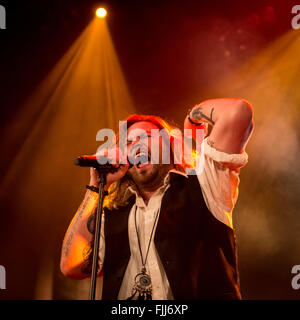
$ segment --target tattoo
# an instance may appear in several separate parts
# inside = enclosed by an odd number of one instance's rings
[[[84,249],[82,253],[83,258],[85,261],[89,260],[92,253],[93,252],[91,244],[88,244]]]
[[[89,232],[93,235],[94,235],[95,231],[95,213],[91,215],[90,216],[88,219],[87,224],[87,228]]]
[[[202,108],[200,107],[197,108],[192,111],[192,117],[195,119],[199,120],[204,119],[211,123],[213,125],[216,123],[214,122],[212,117],[213,115],[214,108],[211,109],[210,115],[209,117],[207,116],[202,112]]]
[[[84,262],[81,268],[81,271],[86,274],[90,274],[92,270],[92,266],[93,250],[92,246],[93,242],[92,242],[86,246],[83,251],[82,254]]]
[[[92,262],[90,261],[85,261],[82,266],[81,268],[81,272],[85,274],[91,274],[92,272]]]
[[[82,253],[83,259],[84,261],[81,268],[82,273],[87,274],[91,274],[92,270],[93,258],[93,249],[94,239],[92,239],[92,240],[84,249]],[[98,255],[98,268],[97,273],[100,269],[100,259]]]
[[[64,256],[67,256],[69,253],[72,240],[74,235],[73,230],[71,230],[68,238],[65,242],[63,246],[63,252]]]
[[[63,252],[64,256],[67,256],[69,254],[70,250],[70,249],[74,235],[74,229],[76,225],[81,217],[88,202],[90,198],[90,195],[88,195],[84,200],[80,208],[79,209],[71,229],[70,230],[68,237],[64,242],[63,247]]]
[[[79,210],[79,211],[77,215],[76,222],[77,222],[82,215],[82,213],[83,213],[88,201],[90,200],[90,193],[89,196],[88,194],[86,198],[85,198],[83,203]]]
[[[81,268],[81,271],[86,274],[91,274],[92,270],[93,256],[93,249],[95,237],[95,220],[97,209],[98,208],[96,208],[93,214],[90,215],[87,222],[87,228],[89,232],[93,235],[93,237],[89,244],[85,247],[82,253],[84,262]],[[98,268],[97,272],[99,272],[100,268],[100,258],[98,255]]]
[[[211,146],[212,147],[214,147],[214,142],[209,139],[207,140],[207,144]]]

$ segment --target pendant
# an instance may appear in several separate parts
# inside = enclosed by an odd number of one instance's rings
[[[135,278],[135,284],[132,290],[132,296],[129,298],[133,299],[133,298],[137,293],[138,295],[137,300],[152,300],[152,287],[151,280],[150,276],[146,273],[146,269],[144,268],[143,268],[141,273],[137,274]]]

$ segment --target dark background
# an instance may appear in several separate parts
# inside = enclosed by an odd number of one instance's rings
[[[102,5],[108,9],[107,22],[136,110],[141,113],[158,114],[181,123],[189,107],[205,99],[219,96],[218,92],[211,89],[218,80],[232,70],[246,62],[282,35],[291,30],[291,9],[296,1],[266,1],[262,0],[246,1],[175,1],[112,1],[106,2],[71,0],[57,1],[28,1],[0,1],[7,11],[7,30],[0,30],[0,92],[1,128],[14,121],[14,116],[22,106],[23,101],[33,92],[84,29],[93,17],[95,8]],[[263,178],[253,182],[252,177],[263,177],[265,172],[255,164],[249,164],[241,173],[241,196],[234,214],[236,218],[235,226],[238,232],[242,295],[248,299],[299,299],[300,293],[291,288],[291,269],[294,264],[300,264],[299,252],[292,246],[298,241],[299,219],[297,215],[299,178],[296,172],[293,188],[289,190],[294,196],[284,195],[284,201],[279,199],[283,188],[290,188],[289,180],[283,187],[276,189],[276,169],[272,178],[262,185]],[[58,299],[85,298],[74,281],[64,279],[59,270],[59,254],[62,237],[82,195],[83,190],[71,194],[65,189],[57,197],[66,199],[61,208],[61,198],[58,204],[44,203],[43,207],[52,218],[47,223],[39,224],[39,217],[32,215],[30,219],[22,218],[22,210],[16,212],[11,203],[18,201],[18,191],[22,186],[22,176],[15,183],[9,195],[1,196],[0,245],[0,264],[5,266],[7,271],[7,290],[0,291],[0,299],[39,299],[44,297],[36,293],[35,285],[38,280],[39,263],[42,251],[44,257],[50,241],[55,244],[48,256],[52,263],[51,298]],[[244,207],[256,201],[258,196],[262,196],[270,204],[266,222],[272,231],[282,236],[279,250],[260,251],[260,233],[264,233],[264,228],[258,228],[257,242],[253,246],[243,234],[247,229],[248,216],[242,215]],[[2,148],[1,177],[4,175],[13,156],[13,152]],[[276,214],[270,218],[277,209],[281,212],[292,209],[289,217]],[[266,112],[272,113],[272,102],[266,106]],[[255,221],[250,219],[248,223],[260,223],[258,212]],[[23,211],[28,213],[33,209],[26,206]],[[40,193],[46,193],[50,191],[41,187]],[[255,148],[249,150],[250,161]],[[251,101],[256,112],[255,101]],[[76,179],[70,183],[77,185]],[[280,177],[285,179],[289,174]],[[55,167],[50,169],[55,173]]]
[[[109,11],[108,22],[114,43],[126,78],[137,108],[162,112],[169,116],[171,110],[198,102],[199,97],[205,98],[205,89],[228,68],[237,65],[283,33],[291,28],[291,9],[295,1],[215,1],[112,1],[108,2],[67,0],[63,1],[39,1],[29,0],[2,2],[7,10],[7,30],[1,32],[1,90],[6,94],[2,96],[1,110],[2,114],[1,120],[5,121],[36,86],[68,48],[93,17],[95,8],[102,5],[107,7]],[[247,43],[247,50],[242,50],[230,61],[225,62],[222,69],[216,65],[218,61],[224,59],[224,52],[227,48]],[[246,31],[239,36],[236,31],[241,27]],[[226,41],[222,40],[222,35]]]

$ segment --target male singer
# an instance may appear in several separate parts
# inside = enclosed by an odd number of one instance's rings
[[[202,149],[204,160],[204,169],[195,175],[186,175],[183,165],[174,164],[174,146],[170,138],[171,160],[169,164],[162,163],[161,158],[158,164],[154,164],[150,161],[130,167],[128,163],[117,165],[117,172],[108,174],[106,188],[108,192],[101,229],[101,243],[99,253],[100,268],[99,275],[103,273],[103,299],[241,299],[237,262],[236,243],[232,220],[232,212],[237,200],[240,168],[247,163],[246,145],[253,129],[252,108],[245,100],[236,98],[209,99],[193,107],[184,121],[184,128],[190,129],[201,128],[207,130],[207,125],[211,126],[211,134],[203,140]],[[62,248],[61,263],[61,270],[65,276],[77,279],[82,279],[90,276],[93,245],[94,217],[98,196],[97,170],[91,169],[88,190],[66,233]],[[149,159],[154,148],[151,143],[153,129],[165,129],[169,132],[172,127],[159,117],[134,115],[127,118],[127,150],[147,142],[147,155]],[[133,134],[136,129],[143,129],[148,135],[142,139]],[[166,141],[161,137],[157,147],[161,150]],[[118,159],[124,156],[118,149]]]

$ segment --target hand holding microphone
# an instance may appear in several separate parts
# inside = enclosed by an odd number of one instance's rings
[[[99,171],[107,173],[106,178],[107,183],[105,189],[107,189],[110,184],[121,179],[125,175],[127,171],[135,165],[142,163],[147,163],[149,159],[148,160],[147,152],[142,152],[146,147],[141,144],[137,144],[130,149],[129,155],[124,155],[120,148],[103,149],[95,155],[89,156],[80,156],[74,160],[75,165],[83,167],[91,167],[90,172],[91,179],[90,180],[90,185],[98,187],[98,173]]]
[[[77,165],[84,167],[90,167],[90,185],[99,188],[98,183],[99,171],[103,171],[107,173],[106,178],[106,184],[105,189],[107,189],[112,183],[121,179],[125,175],[129,168],[130,164],[119,148],[114,148],[112,149],[105,149],[101,150],[101,154],[97,153],[96,155],[88,156],[82,156],[75,159],[74,162]]]

